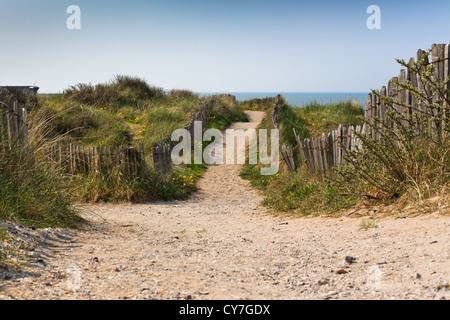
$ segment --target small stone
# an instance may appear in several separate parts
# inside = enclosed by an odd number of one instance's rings
[[[340,275],[345,274],[347,274],[349,272],[344,269],[339,269],[336,273]]]
[[[422,277],[418,272],[416,275],[416,279],[421,279]]]
[[[439,242],[438,241],[431,241],[430,244],[434,244]]]
[[[326,279],[324,280],[320,280],[316,283],[320,286],[324,285],[329,284],[328,280]]]
[[[210,293],[208,291],[204,290],[205,291],[200,290],[198,291],[197,291],[199,295],[207,295]]]
[[[450,288],[450,284],[441,284],[443,285],[439,285],[437,288],[438,291],[443,290],[449,290]]]
[[[388,263],[384,260],[381,260],[375,263],[378,265],[384,265]]]
[[[355,262],[356,260],[357,259],[351,256],[347,256],[346,255],[345,260],[348,264],[351,264]]]

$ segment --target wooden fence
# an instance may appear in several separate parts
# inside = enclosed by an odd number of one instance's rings
[[[379,133],[377,129],[381,124],[380,120],[386,121],[388,126],[392,127],[394,124],[390,118],[386,116],[386,111],[392,111],[401,117],[403,126],[408,123],[419,127],[433,136],[442,134],[443,127],[439,120],[433,119],[433,116],[443,119],[440,113],[443,111],[439,106],[430,110],[423,110],[423,108],[409,91],[401,89],[398,83],[410,82],[412,86],[427,93],[427,99],[434,102],[441,97],[432,94],[430,85],[422,82],[419,74],[415,73],[410,67],[406,69],[401,69],[399,75],[389,80],[387,85],[376,91],[382,97],[390,97],[398,101],[391,106],[385,106],[382,100],[374,94],[369,93],[365,109],[365,117],[371,128],[367,128],[366,136],[375,139],[380,139]],[[408,66],[413,66],[414,62],[423,60],[421,67],[421,73],[425,70],[428,65],[432,64],[435,68],[433,78],[446,83],[445,89],[450,89],[450,83],[449,79],[450,73],[449,63],[450,49],[450,44],[433,44],[431,48],[431,63],[430,58],[424,50],[420,49],[417,51],[416,60],[412,57],[408,60]],[[422,113],[431,112],[430,116],[425,117],[427,123],[423,123],[424,118],[420,119],[414,117],[414,113]],[[445,98],[450,99],[448,92]]]
[[[138,175],[145,166],[145,155],[143,146],[139,143],[139,149],[123,147],[88,147],[71,144],[64,146],[58,144],[44,150],[45,155],[47,162],[53,169],[57,168],[71,174],[86,173],[84,174],[95,173],[106,173],[115,171],[127,175]]]
[[[146,156],[143,145],[140,143],[138,149],[125,147],[91,147],[81,146],[69,143],[65,145],[56,145],[44,150],[47,163],[54,169],[58,168],[68,173],[74,174],[85,173],[83,174],[98,173],[102,173],[107,174],[115,171],[120,172],[125,175],[139,175],[146,166]],[[151,154],[155,170],[162,174],[171,173],[172,167],[171,152],[172,148],[171,136],[168,136],[159,144],[153,148]],[[194,126],[194,121],[201,121],[206,124],[215,101],[211,100],[201,106],[201,107],[193,116],[189,124],[184,128],[193,134]]]
[[[3,100],[0,96],[0,146],[4,148],[18,142],[25,145],[28,143],[28,130],[27,111],[25,106],[21,105],[18,100],[13,98],[9,99],[4,98]]]
[[[307,138],[302,141],[300,137],[296,135],[294,128],[294,133],[296,137],[301,158],[308,167],[324,172],[334,167],[338,167],[345,162],[345,155],[348,150],[357,150],[361,148],[361,141],[357,133],[362,134],[365,130],[365,126],[353,126],[339,125],[338,129],[327,134],[323,133],[321,137]],[[289,161],[295,161],[295,159],[291,160]]]
[[[361,141],[357,134],[373,139],[382,139],[378,129],[381,125],[394,126],[392,119],[386,115],[388,111],[392,111],[401,117],[402,124],[409,123],[420,127],[432,135],[439,135],[444,126],[432,117],[441,114],[442,110],[438,107],[430,111],[432,115],[428,116],[426,126],[422,123],[418,123],[414,113],[422,108],[411,93],[407,90],[402,90],[398,84],[408,80],[416,88],[420,90],[425,89],[431,102],[444,97],[432,96],[430,85],[421,82],[420,75],[413,72],[410,68],[400,70],[399,76],[389,80],[387,86],[383,86],[380,90],[375,90],[382,97],[392,97],[396,103],[387,106],[376,94],[369,93],[365,108],[365,119],[367,124],[360,126],[351,126],[341,125],[335,130],[327,134],[323,132],[321,136],[308,139],[303,139],[294,132],[297,142],[297,147],[281,145],[281,153],[290,171],[297,171],[297,149],[300,154],[302,161],[310,168],[324,172],[345,163],[345,154],[350,150],[357,150],[361,148]],[[450,90],[450,70],[449,66],[450,44],[432,44],[431,61],[424,50],[419,49],[417,53],[417,61],[424,60],[422,71],[431,63],[436,69],[432,77],[446,83],[445,89]],[[277,102],[274,107],[272,118],[275,128],[279,128],[277,121],[281,106]],[[408,66],[412,66],[415,58],[410,58]],[[448,91],[445,98],[450,99]]]
[[[172,168],[171,151],[172,149],[170,144],[166,143],[167,144],[161,144],[157,146],[152,148],[152,155],[153,163],[155,170],[156,170],[161,173],[164,174],[171,172]]]
[[[307,138],[302,140],[300,136],[296,133],[295,128],[293,128],[294,134],[298,145],[294,147],[281,144],[281,154],[289,170],[292,172],[296,171],[298,167],[298,153],[303,162],[308,168],[325,172],[334,167],[338,167],[345,162],[345,155],[348,150],[358,150],[361,146],[361,141],[358,134],[363,134],[366,130],[366,125],[360,126],[355,126],[339,125],[338,129],[334,130],[327,134],[323,133],[320,137]],[[274,107],[274,111],[272,117],[275,129],[280,127],[277,122],[279,110],[283,107],[277,102]]]

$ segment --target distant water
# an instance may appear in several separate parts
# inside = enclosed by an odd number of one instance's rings
[[[280,93],[292,106],[302,107],[312,102],[317,102],[323,104],[336,103],[338,102],[353,101],[357,100],[360,106],[364,106],[369,92],[363,93],[334,92],[325,93],[321,92],[319,93],[309,92],[294,92],[290,93]],[[236,96],[237,101],[243,101],[255,98],[259,98],[272,97],[277,96],[278,92],[225,92]],[[211,95],[216,93],[198,93],[201,95]]]

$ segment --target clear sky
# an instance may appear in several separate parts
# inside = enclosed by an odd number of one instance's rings
[[[204,0],[0,0],[0,85],[38,85],[42,92],[61,92],[67,87],[81,82],[90,83],[105,82],[120,74],[142,77],[153,85],[169,89],[188,89],[199,92],[249,92],[365,92],[386,84],[388,79],[398,74],[400,67],[394,59],[415,56],[418,48],[427,49],[434,43],[450,43],[450,0],[415,1],[397,0],[393,1],[375,0],[326,1]],[[81,10],[81,30],[69,30],[65,24],[69,16],[66,12],[68,5],[78,5]],[[366,11],[370,5],[378,5],[381,10],[381,30],[369,30],[365,23],[370,16]]]

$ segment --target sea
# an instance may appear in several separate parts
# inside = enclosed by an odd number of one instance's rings
[[[362,108],[364,106],[369,92],[360,93],[362,92],[353,93],[349,92],[289,92],[285,93],[281,92],[201,92],[199,95],[204,96],[224,93],[234,95],[238,101],[243,101],[255,98],[273,97],[280,94],[287,100],[290,105],[300,108],[311,103],[316,102],[322,104],[327,104],[350,101],[354,104],[356,100]]]

